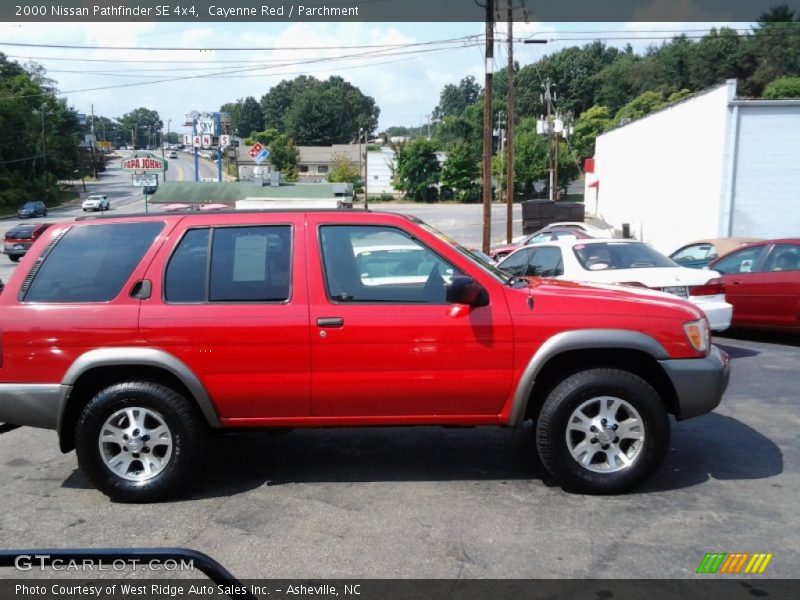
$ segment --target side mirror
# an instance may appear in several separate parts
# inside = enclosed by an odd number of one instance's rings
[[[488,294],[484,288],[472,278],[465,276],[455,276],[446,287],[446,302],[454,304],[466,305],[472,307],[480,307],[489,305],[489,298]]]

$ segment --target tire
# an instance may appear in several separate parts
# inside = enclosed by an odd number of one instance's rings
[[[630,372],[608,368],[579,371],[565,379],[550,392],[538,416],[535,430],[537,450],[544,465],[566,491],[592,494],[611,494],[627,492],[639,486],[651,477],[663,461],[667,453],[670,429],[668,416],[663,400],[649,383]]]
[[[160,384],[143,381],[130,381],[113,385],[100,391],[86,406],[80,416],[75,429],[76,450],[79,466],[95,486],[114,501],[136,503],[153,502],[177,495],[182,491],[201,465],[206,444],[207,432],[205,421],[194,404],[173,390]],[[101,437],[105,432],[104,442]]]
[[[19,256],[15,256],[9,255],[9,259],[13,262],[17,262],[19,261],[21,257]]]

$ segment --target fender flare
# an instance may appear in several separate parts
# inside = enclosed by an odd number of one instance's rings
[[[524,420],[528,404],[537,376],[544,366],[554,357],[568,351],[594,349],[602,350],[612,348],[642,351],[657,360],[669,359],[669,354],[659,342],[650,336],[639,331],[615,329],[586,329],[562,332],[551,337],[535,352],[528,362],[517,384],[508,421],[509,426],[519,426]]]
[[[62,392],[57,421],[57,430],[60,434],[65,410],[74,385],[83,374],[93,368],[111,366],[149,366],[164,369],[179,379],[187,388],[198,405],[209,426],[213,428],[220,428],[221,424],[209,395],[199,378],[184,362],[166,351],[154,348],[127,347],[104,348],[88,351],[77,358],[66,372],[61,383]]]

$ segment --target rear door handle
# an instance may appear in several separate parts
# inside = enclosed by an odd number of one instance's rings
[[[343,317],[326,317],[317,319],[317,324],[319,327],[328,328],[342,327],[344,323]]]

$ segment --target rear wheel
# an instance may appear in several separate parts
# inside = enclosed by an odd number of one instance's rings
[[[201,464],[206,436],[206,426],[195,405],[170,388],[150,382],[132,381],[110,386],[97,394],[84,409],[77,423],[75,438],[79,465],[96,487],[115,501],[128,502],[150,502],[176,495],[185,487]]]
[[[666,456],[669,437],[669,422],[664,403],[653,387],[643,379],[629,372],[615,369],[590,369],[573,374],[554,388],[545,401],[536,424],[537,449],[545,466],[566,490],[595,494],[623,493],[639,486],[652,476]]]
[[[14,255],[9,255],[9,259],[13,262],[17,262],[20,260],[20,256]]]

